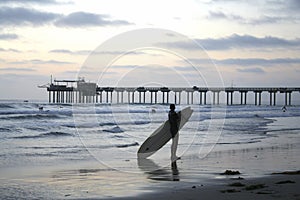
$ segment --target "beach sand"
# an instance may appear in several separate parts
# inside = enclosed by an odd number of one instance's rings
[[[295,144],[287,144],[279,146],[273,146],[257,148],[252,147],[243,149],[218,152],[213,152],[204,158],[200,159],[196,157],[187,157],[183,156],[182,159],[177,161],[176,166],[172,165],[159,167],[153,160],[148,160],[139,164],[139,173],[131,173],[100,167],[98,162],[85,164],[75,163],[71,166],[41,167],[20,170],[14,169],[8,169],[6,172],[2,170],[0,191],[2,198],[35,199],[275,199],[300,199],[299,153],[299,145],[295,139]],[[241,174],[230,175],[222,174],[227,170],[237,171]],[[271,174],[285,171],[293,171],[298,173],[286,174]],[[126,160],[125,162],[131,162],[134,160]],[[158,169],[152,170],[153,166]]]
[[[237,200],[242,199],[248,200],[259,199],[280,199],[284,200],[289,199],[300,199],[300,176],[299,171],[297,175],[272,175],[259,178],[250,179],[240,179],[228,178],[221,180],[215,181],[215,183],[207,186],[202,184],[192,184],[188,186],[179,186],[162,190],[163,191],[154,192],[149,194],[139,195],[135,197],[131,197],[113,198],[116,199],[123,199],[121,200],[137,198],[138,199],[183,199],[220,199],[218,200],[235,199]]]
[[[150,193],[142,193],[134,197],[136,199],[227,199],[300,199],[300,184],[299,145],[296,139],[295,143],[291,143],[273,146],[269,146],[257,148],[253,147],[243,149],[218,152],[213,152],[203,159],[187,158],[177,161],[177,167],[175,171],[173,166],[169,166],[169,172],[158,170],[155,172],[148,172],[148,179],[160,181],[159,187],[150,186]],[[118,199],[132,199],[133,197],[127,197],[115,198]]]

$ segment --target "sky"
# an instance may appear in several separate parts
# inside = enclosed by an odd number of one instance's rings
[[[0,0],[0,99],[47,99],[46,91],[37,87],[49,83],[51,74],[55,79],[76,79],[84,76],[86,81],[96,82],[102,86],[211,86],[227,86],[246,87],[250,86],[271,87],[300,87],[300,0],[189,0],[183,1],[166,0],[162,1],[114,0],[107,1],[96,0]]]

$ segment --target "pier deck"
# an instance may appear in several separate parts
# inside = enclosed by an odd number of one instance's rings
[[[56,80],[47,86],[42,86],[43,88],[47,88],[49,99],[49,103],[146,103],[155,104],[159,103],[166,104],[172,103],[179,104],[183,103],[182,100],[182,96],[185,95],[185,104],[199,104],[203,105],[210,104],[220,104],[220,93],[226,93],[225,100],[227,105],[233,105],[233,93],[240,93],[240,102],[237,104],[246,105],[247,103],[247,94],[250,92],[254,93],[254,105],[262,105],[262,93],[269,93],[269,105],[276,105],[276,93],[284,93],[284,99],[285,105],[292,105],[292,92],[300,92],[300,87],[199,87],[195,86],[191,87],[100,87],[95,83],[86,82],[83,80]],[[210,102],[207,102],[207,95],[210,94]],[[194,101],[196,95],[198,95],[197,102]],[[158,92],[160,95],[160,101],[158,98]],[[127,94],[127,98],[124,98],[124,94]],[[172,100],[170,97],[170,92],[172,95]],[[146,98],[146,93],[148,94]]]

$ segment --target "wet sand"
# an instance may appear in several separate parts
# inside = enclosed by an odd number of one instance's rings
[[[237,179],[228,177],[222,180],[215,180],[215,182],[208,185],[202,184],[193,184],[181,186],[175,186],[161,190],[148,194],[140,195],[133,197],[113,198],[116,199],[123,199],[121,200],[130,199],[177,199],[220,199],[218,200],[235,199],[237,200],[242,199],[248,200],[257,199],[280,199],[284,200],[289,199],[300,199],[300,193],[299,189],[300,185],[300,175],[298,174],[296,175],[272,175],[259,178],[250,179]]]
[[[181,160],[167,166],[161,166],[155,161],[150,159],[146,160],[138,160],[139,168],[136,173],[131,173],[112,169],[102,166],[96,162],[85,163],[76,162],[72,165],[62,166],[39,167],[28,169],[13,169],[1,170],[1,180],[0,193],[2,198],[49,199],[161,199],[277,199],[300,199],[300,177],[299,172],[294,174],[271,174],[275,172],[294,171],[299,171],[299,145],[295,139],[295,143],[276,146],[263,147],[259,148],[256,147],[218,152],[213,152],[201,159],[196,156],[183,156]],[[238,171],[240,174],[230,175],[222,174],[227,170]],[[121,162],[137,162],[133,158]]]

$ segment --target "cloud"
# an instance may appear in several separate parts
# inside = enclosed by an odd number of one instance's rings
[[[291,21],[291,17],[281,17],[264,15],[257,18],[245,18],[239,15],[231,14],[226,14],[220,11],[210,11],[208,16],[207,17],[208,19],[219,20],[224,20],[233,21],[242,24],[257,25],[268,24],[272,24],[277,23],[281,21]]]
[[[35,60],[31,60],[29,61],[33,64],[56,64],[60,65],[73,64],[72,62],[61,61],[53,60],[45,60],[33,59]]]
[[[251,73],[262,74],[266,72],[262,69],[260,68],[249,68],[243,69],[245,68],[242,69],[241,68],[237,69],[238,72],[247,73]]]
[[[117,26],[126,25],[130,25],[133,24],[129,22],[124,20],[111,20],[109,16],[107,15],[96,14],[92,13],[82,12],[75,12],[68,15],[62,17],[55,22],[55,25],[59,27],[80,27],[99,26]]]
[[[49,53],[55,53],[62,54],[77,55],[87,55],[91,53],[91,51],[87,50],[71,51],[72,50],[62,49],[53,49],[55,50],[50,50]]]
[[[220,3],[224,5],[227,4],[232,4],[236,5],[237,3],[241,5],[242,4],[243,4],[248,7],[250,6],[248,5],[254,6],[257,8],[259,5],[263,7],[265,7],[265,9],[269,9],[271,7],[275,7],[277,12],[280,8],[280,10],[283,11],[283,9],[287,9],[295,10],[299,11],[300,5],[300,4],[299,0],[256,0],[252,1],[246,0],[211,0],[208,2],[205,3],[208,4],[220,4]],[[199,1],[197,2],[201,2],[203,1]]]
[[[167,47],[183,49],[192,50],[199,50],[202,46],[206,50],[212,50],[216,51],[220,50],[239,49],[244,49],[251,48],[249,49],[266,48],[300,48],[300,39],[294,39],[290,40],[271,36],[266,36],[261,38],[249,35],[242,35],[234,34],[229,36],[215,39],[214,38],[198,39],[194,39],[200,46],[196,49],[194,49],[198,46],[193,43],[189,42],[180,41],[169,43],[160,43]]]
[[[21,72],[19,71],[26,72],[30,72],[37,71],[35,69],[27,68],[0,68],[0,71],[17,71]]]
[[[268,66],[281,65],[300,64],[300,58],[276,58],[272,59],[256,58],[239,58],[219,59],[211,59],[213,60],[207,59],[199,59],[195,58],[193,59],[188,59],[192,62],[198,65],[200,65],[200,64],[205,66],[208,62],[209,63],[213,62],[218,65],[238,66]]]
[[[226,22],[230,22],[237,23],[243,25],[264,25],[275,24],[282,25],[282,23],[287,24],[293,24],[298,25],[300,20],[299,10],[300,8],[300,0],[256,0],[252,1],[242,0],[211,0],[203,4],[205,4],[214,10],[208,12],[206,19],[215,20],[226,20]],[[197,2],[202,3],[201,0]]]
[[[291,9],[296,10],[298,12],[299,12],[300,6],[300,1],[298,0],[288,0],[283,2],[287,3],[286,2],[288,3],[288,7]]]
[[[12,62],[8,62],[7,64],[21,65],[26,64],[37,64],[41,65],[48,64],[63,65],[73,64],[75,63],[63,61],[51,60],[45,60],[33,59],[31,60],[18,61]]]
[[[285,21],[291,22],[297,19],[295,19],[291,17],[281,17],[273,16],[263,15],[262,17],[256,18],[246,19],[242,21],[239,22],[243,24],[257,25],[268,24],[272,24],[279,23]]]
[[[146,52],[129,51],[128,52],[124,51],[95,51],[91,53],[96,54],[103,55],[107,54],[105,55],[141,55],[145,54],[152,55],[154,54],[144,53]]]
[[[236,3],[237,2],[241,2],[246,1],[247,3],[247,0],[211,0],[208,2],[206,3],[219,3],[220,2],[225,3],[232,2]]]
[[[272,1],[267,1],[268,5],[266,8],[266,10],[278,15],[279,14],[286,14],[289,16],[299,16],[300,2],[299,0],[270,0]]]
[[[300,45],[300,39],[290,40],[269,36],[268,36],[261,38],[249,35],[242,35],[234,34],[232,35],[227,37],[216,39],[196,39],[196,40],[199,44],[203,45],[205,49],[210,50],[224,50],[234,48],[258,48],[279,47],[299,47]]]
[[[234,59],[228,59],[218,60],[214,60],[216,64],[231,65],[248,66],[259,65],[264,66],[277,65],[286,64],[284,65],[291,64],[300,64],[300,58],[280,58],[272,59],[254,58],[247,58],[243,59],[238,58]]]
[[[33,9],[29,9],[20,7],[0,7],[0,26],[24,26],[28,25],[35,26],[41,26],[50,23],[61,15],[53,13],[48,12],[44,12]]]
[[[37,4],[41,5],[46,4],[44,5],[53,4],[58,4],[71,3],[69,2],[62,2],[55,0],[1,0],[0,3],[1,4]]]
[[[79,27],[102,26],[100,27],[109,26],[118,26],[129,25],[133,24],[124,20],[114,20],[110,19],[110,16],[106,15],[92,13],[82,12],[75,12],[68,15],[64,15],[56,13],[41,11],[34,9],[25,8],[21,7],[0,7],[0,26],[42,26],[48,24],[53,24],[58,27],[72,27],[74,28]],[[15,39],[18,37],[15,35],[4,35],[1,37],[6,37],[7,39],[12,38],[10,39]]]
[[[48,52],[51,53],[58,53],[69,54],[73,54],[73,52],[69,50],[63,49],[55,49]]]
[[[182,72],[196,72],[198,69],[192,66],[176,66],[173,68],[177,71]]]
[[[22,52],[16,49],[9,48],[9,49],[0,48],[0,52],[9,52],[20,53]]]
[[[143,67],[142,66],[136,65],[114,65],[110,66],[110,69],[134,69],[139,67]]]
[[[206,17],[209,19],[222,19],[237,20],[241,20],[245,18],[240,17],[242,16],[232,14],[228,15],[220,11],[210,11],[208,16]]]
[[[157,71],[161,73],[173,71],[171,72],[175,72],[182,74],[183,72],[189,74],[187,73],[198,73],[199,67],[189,66],[184,65],[180,66],[181,65],[176,66],[172,66],[156,65],[145,65],[147,66],[139,65],[114,65],[109,67],[110,70],[114,70],[118,71],[122,69],[127,70],[134,70],[138,69],[152,71]],[[201,69],[203,69],[202,67]],[[195,74],[197,75],[199,74]]]
[[[18,39],[18,35],[14,34],[5,34],[1,33],[3,34],[0,33],[0,40],[11,40]]]
[[[65,54],[74,55],[87,55],[91,54],[96,55],[139,55],[146,54],[145,52],[138,52],[132,51],[128,52],[124,51],[98,51],[84,50],[80,50],[74,51],[66,49],[52,49],[54,50],[50,50],[49,53]],[[152,54],[147,54],[149,55],[154,55]]]

